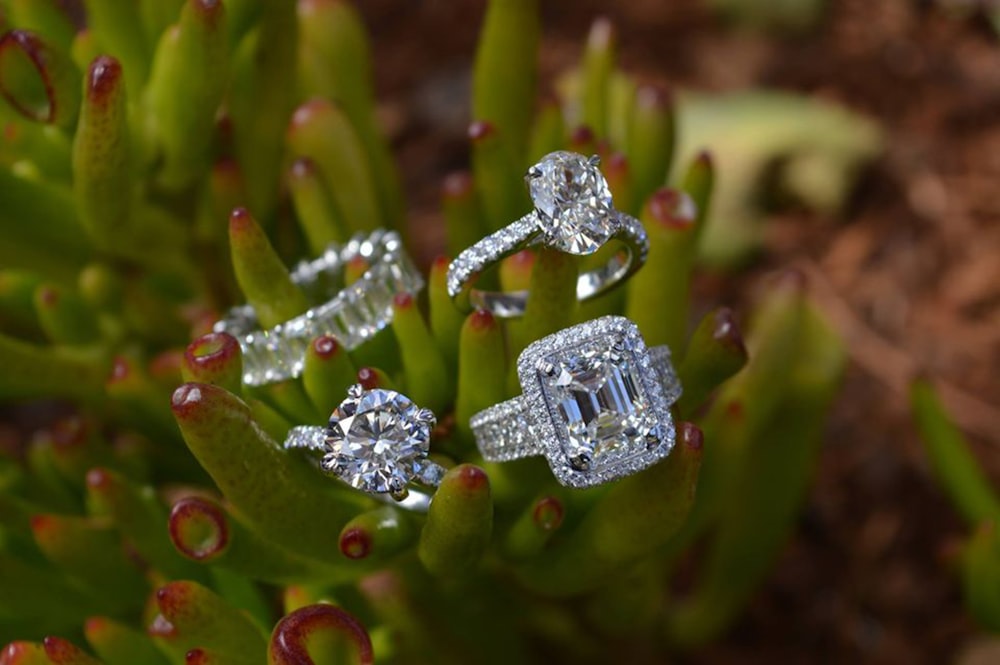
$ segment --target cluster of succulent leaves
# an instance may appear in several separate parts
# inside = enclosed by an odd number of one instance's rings
[[[310,344],[302,379],[261,388],[243,386],[239,345],[209,326],[231,303],[250,301],[266,327],[298,314],[310,305],[288,276],[287,262],[376,227],[405,228],[399,184],[375,115],[367,39],[355,10],[343,0],[139,0],[87,0],[80,25],[54,0],[1,0],[0,76],[5,130],[0,148],[0,321],[0,397],[6,402],[38,401],[57,418],[0,458],[0,641],[15,640],[0,655],[4,665],[59,664],[389,662],[492,663],[607,660],[609,653],[695,647],[716,637],[736,618],[793,525],[818,450],[824,417],[845,361],[842,346],[810,302],[801,277],[789,273],[769,284],[750,316],[746,345],[729,309],[692,313],[690,281],[713,189],[714,167],[708,153],[674,165],[675,113],[669,97],[616,69],[614,32],[598,22],[559,100],[537,105],[538,0],[491,0],[474,64],[469,172],[449,176],[442,189],[442,213],[452,254],[531,209],[521,176],[532,161],[555,148],[600,154],[618,208],[639,215],[651,236],[649,262],[625,287],[581,307],[574,298],[575,274],[588,261],[545,250],[509,258],[492,278],[507,289],[531,288],[524,320],[505,324],[484,312],[461,316],[445,293],[446,258],[432,263],[425,294],[395,300],[392,325],[350,354],[327,336]],[[518,392],[511,363],[527,343],[567,325],[608,313],[623,313],[638,323],[648,344],[670,344],[683,384],[676,448],[664,462],[612,485],[579,492],[556,485],[543,459],[497,465],[481,463],[468,428],[469,415]],[[384,505],[319,474],[304,458],[279,446],[292,424],[321,424],[355,381],[398,388],[442,417],[431,450],[449,469],[425,517]],[[683,595],[670,590],[682,563],[690,580]],[[362,262],[347,266],[345,284],[365,272]]]

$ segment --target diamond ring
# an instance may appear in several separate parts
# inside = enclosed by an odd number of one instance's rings
[[[303,449],[317,455],[319,468],[325,473],[338,478],[349,485],[382,500],[414,511],[427,512],[431,499],[431,490],[439,485],[446,469],[428,458],[430,436],[437,420],[429,409],[419,408],[407,397],[393,390],[379,389],[366,390],[359,383],[348,388],[348,396],[332,413],[327,426],[300,426],[291,429],[284,443],[285,449]]]
[[[518,317],[524,313],[527,300],[527,292],[493,292],[471,288],[475,276],[499,260],[531,246],[543,245],[576,255],[591,255],[613,238],[623,241],[625,252],[614,256],[602,267],[581,273],[577,282],[577,298],[581,301],[594,297],[621,283],[642,266],[648,253],[648,238],[642,225],[636,218],[613,209],[611,193],[595,157],[587,158],[577,153],[561,151],[549,154],[527,171],[526,180],[535,208],[532,212],[460,253],[448,268],[447,281],[448,294],[464,311],[476,307],[485,309],[502,318]]]
[[[558,482],[569,487],[586,487],[605,483],[642,470],[668,455],[675,442],[675,430],[669,406],[679,398],[682,391],[666,346],[647,348],[635,323],[622,316],[607,316],[559,331],[529,345],[519,356],[517,368],[523,395],[483,410],[472,417],[471,427],[482,455],[488,461],[504,461],[544,454]]]
[[[299,264],[291,273],[292,280],[302,288],[310,302],[321,303],[302,314],[269,329],[260,329],[254,309],[248,305],[233,308],[213,326],[214,332],[224,332],[238,338],[243,353],[244,383],[253,387],[297,377],[302,371],[306,349],[311,340],[321,335],[332,335],[347,350],[357,347],[391,322],[393,297],[398,294],[418,292],[424,285],[423,279],[403,250],[401,239],[396,232],[377,230],[369,235],[359,234],[342,246],[332,245],[317,259]],[[362,277],[344,289],[343,269],[349,262],[363,259],[369,267]]]

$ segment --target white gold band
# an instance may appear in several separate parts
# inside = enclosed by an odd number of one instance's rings
[[[484,308],[500,318],[511,318],[523,315],[528,299],[528,292],[499,292],[478,290],[470,287],[474,277],[499,261],[524,249],[545,244],[536,210],[481,240],[458,255],[449,267],[447,278],[448,293],[461,309],[468,310],[474,307]],[[624,243],[626,257],[616,255],[600,268],[580,273],[577,282],[577,299],[582,302],[606,292],[628,278],[644,264],[648,253],[648,237],[639,219],[615,210],[612,219],[617,229],[610,237]]]
[[[365,492],[370,496],[387,504],[415,512],[426,513],[433,497],[432,490],[438,486],[447,470],[442,466],[428,459],[422,463],[419,476],[408,486],[405,497],[397,498],[388,493]],[[326,427],[318,426],[297,426],[289,430],[283,447],[289,450],[298,449],[306,451],[312,461],[318,464],[319,456],[328,450],[326,442],[328,431]]]
[[[292,280],[303,289],[309,301],[318,304],[302,314],[269,329],[260,329],[254,309],[248,305],[233,308],[212,328],[217,332],[225,332],[237,338],[243,351],[244,384],[258,386],[294,378],[301,374],[306,350],[313,338],[331,334],[347,350],[357,347],[391,322],[393,299],[397,294],[418,292],[424,285],[423,279],[403,250],[399,235],[392,231],[377,230],[369,235],[359,234],[341,247],[331,245],[322,256],[312,261],[299,263],[291,273]],[[342,286],[344,266],[361,257],[370,266],[361,278],[346,288]]]
[[[546,446],[539,433],[532,429],[528,400],[522,395],[485,409],[472,417],[470,425],[481,453],[486,461],[501,462],[546,454]],[[668,346],[662,345],[648,349],[652,369],[656,372],[663,387],[664,397],[669,405],[681,396],[682,388],[671,361],[671,355]]]

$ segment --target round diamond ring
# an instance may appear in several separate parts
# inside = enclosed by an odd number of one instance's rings
[[[366,390],[359,383],[348,388],[348,396],[333,412],[326,427],[310,426],[295,427],[289,433],[284,444],[285,449],[304,449],[319,455],[318,465],[322,471],[338,478],[353,487],[381,499],[393,501],[405,508],[418,511],[426,511],[432,498],[428,492],[412,486],[416,484],[432,488],[439,486],[446,469],[428,458],[430,436],[437,420],[430,410],[417,407],[409,398],[395,391],[383,389]]]
[[[587,158],[577,153],[561,151],[548,154],[528,170],[526,179],[535,208],[532,212],[460,253],[448,268],[447,291],[460,308],[467,310],[474,306],[489,310],[496,316],[507,318],[523,315],[527,300],[527,292],[493,292],[471,288],[475,276],[503,258],[529,247],[542,245],[575,255],[591,255],[613,238],[624,243],[624,250],[611,258],[600,268],[581,273],[577,282],[577,297],[581,302],[617,286],[642,266],[648,252],[648,238],[642,225],[636,218],[613,209],[611,194],[596,157]]]
[[[487,461],[505,461],[543,454],[560,484],[573,487],[587,487],[608,482],[648,467],[668,454],[675,442],[675,429],[669,407],[682,393],[666,346],[647,348],[635,323],[621,316],[607,316],[559,331],[529,345],[518,358],[518,376],[524,394],[475,414],[470,423],[481,453]]]
[[[417,293],[424,285],[423,279],[403,250],[399,235],[391,231],[378,230],[368,235],[358,235],[342,246],[331,245],[322,256],[310,262],[302,262],[291,273],[292,280],[303,289],[308,299],[319,304],[300,315],[269,329],[259,329],[255,310],[248,305],[233,308],[214,327],[214,332],[224,332],[238,338],[243,354],[244,384],[258,386],[294,378],[301,374],[306,350],[312,339],[324,335],[333,335],[346,350],[354,349],[390,323],[392,316],[392,300],[397,293]],[[362,277],[345,288],[343,284],[343,267],[356,259],[363,259],[369,267]]]

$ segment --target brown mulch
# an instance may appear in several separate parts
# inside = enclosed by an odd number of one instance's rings
[[[808,36],[759,36],[730,29],[692,1],[635,0],[621,3],[544,3],[543,73],[548,77],[574,61],[593,16],[608,14],[620,29],[622,64],[642,77],[680,86],[716,90],[768,86],[824,96],[879,119],[888,135],[888,150],[866,176],[842,220],[828,220],[798,210],[773,215],[766,250],[749,277],[700,279],[699,292],[706,302],[727,301],[740,307],[759,274],[790,265],[808,273],[816,299],[848,340],[853,363],[831,419],[824,455],[797,533],[746,614],[722,643],[690,659],[690,663],[825,662],[935,663],[948,661],[977,631],[965,614],[946,559],[965,530],[931,477],[907,412],[905,385],[917,371],[932,377],[994,479],[1000,478],[1000,184],[1000,42],[982,17],[955,17],[932,3],[909,0],[845,0],[834,2],[821,27]],[[484,2],[380,2],[360,3],[375,40],[377,79],[387,122],[394,128],[415,224],[434,223],[438,187],[444,174],[467,163],[463,131],[468,120],[468,74]],[[429,235],[424,258],[440,249],[441,236]]]

